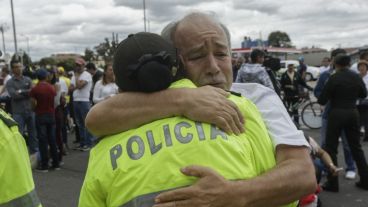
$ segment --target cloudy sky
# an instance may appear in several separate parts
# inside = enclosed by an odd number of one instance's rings
[[[271,31],[280,30],[288,33],[294,45],[301,47],[314,45],[328,49],[340,46],[345,47],[363,46],[368,44],[368,0],[284,0],[280,1],[270,0],[146,0],[146,14],[149,21],[148,31],[159,33],[168,22],[177,19],[191,11],[211,11],[216,12],[219,18],[229,27],[232,37],[232,48],[238,48],[244,36],[249,36],[254,39],[261,37],[265,40]],[[63,52],[82,53],[86,47],[92,48],[114,32],[119,34],[119,40],[125,37],[130,33],[144,31],[143,14],[143,0],[13,0],[15,15],[18,44],[18,48],[27,51],[27,37],[29,41],[29,46],[32,59],[36,60],[49,55]],[[5,25],[5,41],[7,53],[14,51],[10,3],[10,0],[0,0],[0,23]]]

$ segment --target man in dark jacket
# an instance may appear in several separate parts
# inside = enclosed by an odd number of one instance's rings
[[[292,115],[294,119],[295,124],[299,125],[299,121],[298,108],[294,106],[298,101],[300,97],[299,96],[299,86],[303,86],[309,90],[314,90],[310,87],[306,83],[296,71],[295,73],[295,67],[293,64],[289,64],[288,67],[287,71],[282,75],[281,80],[281,86],[284,93],[285,94],[284,101],[288,110]]]

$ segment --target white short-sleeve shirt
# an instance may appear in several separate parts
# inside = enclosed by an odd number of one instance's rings
[[[87,82],[87,83],[82,89],[78,89],[76,87],[73,93],[73,100],[76,101],[89,101],[90,93],[92,86],[92,77],[90,73],[86,71],[85,71],[80,75],[79,80],[83,80]],[[76,86],[75,77],[74,75],[71,80],[71,84],[74,86]]]
[[[257,107],[261,114],[275,147],[280,144],[296,146],[303,146],[310,147],[304,136],[303,132],[297,129],[280,99],[276,93],[272,90],[260,84],[254,83],[233,83],[231,90],[240,93],[245,97],[252,101]]]

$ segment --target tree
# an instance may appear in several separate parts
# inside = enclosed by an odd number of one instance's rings
[[[92,61],[95,57],[94,51],[89,48],[86,48],[84,54],[85,52],[84,59],[88,62]]]
[[[93,48],[96,50],[97,55],[103,57],[104,61],[107,62],[111,61],[112,59],[118,44],[114,39],[111,43],[110,40],[107,38],[105,38],[105,42],[101,43]]]
[[[277,47],[281,47],[288,48],[292,47],[292,44],[288,34],[286,32],[278,31],[273,31],[275,32],[271,32],[268,37],[269,46]]]
[[[27,53],[23,51],[19,51],[21,52],[18,52],[18,54],[14,54],[11,59],[11,61],[17,61],[21,62],[24,66],[28,66],[32,65],[32,63],[31,59]]]
[[[43,66],[44,67],[48,65],[56,65],[56,60],[54,58],[48,57],[44,57],[46,58],[42,58],[39,62],[40,66]]]
[[[22,58],[24,67],[25,66],[31,66],[32,64],[31,58],[29,56],[26,52],[24,52]]]
[[[64,60],[60,60],[57,64],[57,66],[62,66],[65,70],[66,71],[73,71],[73,70],[75,66],[75,59],[71,58]]]

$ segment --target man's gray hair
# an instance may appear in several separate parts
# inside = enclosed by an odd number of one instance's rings
[[[183,17],[183,18],[177,21],[173,21],[171,22],[166,26],[164,28],[161,33],[161,36],[166,40],[173,44],[175,40],[174,39],[174,35],[176,30],[179,23],[189,16],[204,16],[208,18],[220,27],[224,32],[226,36],[228,44],[229,50],[231,50],[231,38],[230,33],[228,29],[224,24],[220,22],[216,14],[217,13],[212,12],[208,13],[200,12],[191,12]]]

